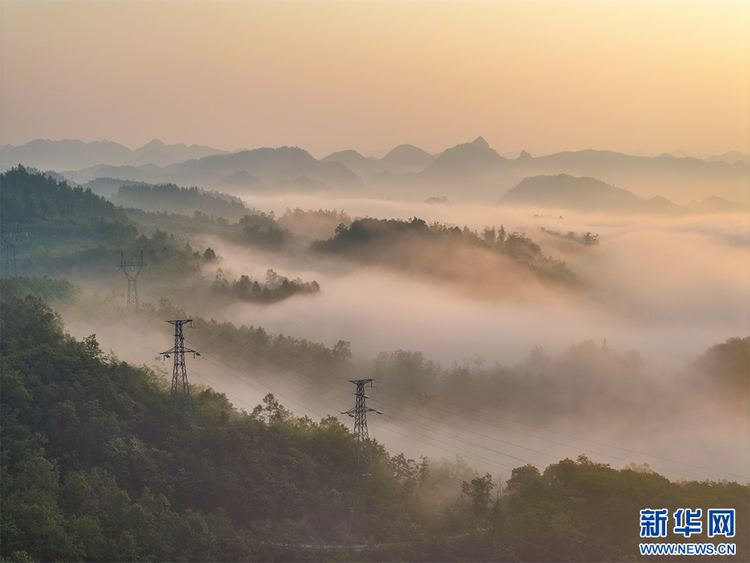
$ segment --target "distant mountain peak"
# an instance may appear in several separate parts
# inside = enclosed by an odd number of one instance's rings
[[[424,171],[427,176],[436,179],[440,177],[445,178],[450,177],[454,178],[469,175],[473,177],[485,176],[498,173],[507,160],[500,156],[481,136],[473,141],[457,145],[442,152]]]
[[[164,149],[167,145],[159,139],[154,139],[148,143],[141,148],[141,150],[159,150]]]
[[[471,144],[477,147],[486,148],[490,148],[490,147],[486,140],[481,136],[478,136]]]
[[[436,159],[436,158],[422,149],[410,144],[401,144],[390,151],[386,156],[381,159],[381,163],[391,166],[395,166],[406,170],[417,171],[421,171]]]
[[[347,149],[335,152],[320,160],[324,161],[329,160],[334,160],[339,157],[347,157],[362,158],[366,158],[357,151],[353,149]]]

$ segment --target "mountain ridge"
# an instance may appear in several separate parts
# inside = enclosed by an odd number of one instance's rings
[[[167,144],[155,138],[138,149],[131,149],[121,144],[105,140],[86,142],[76,139],[66,139],[55,141],[48,139],[36,139],[25,144],[17,146],[5,145],[0,151],[3,163],[8,162],[11,166],[20,163],[42,169],[69,170],[81,169],[98,165],[130,165],[155,164],[161,166],[213,154],[228,153],[223,150],[201,145]]]
[[[505,192],[496,205],[522,206],[527,205],[558,209],[568,209],[586,212],[633,213],[684,214],[696,212],[708,213],[730,211],[742,211],[743,205],[714,196],[710,197],[700,203],[694,201],[686,206],[680,206],[662,196],[655,196],[649,199],[640,197],[627,190],[611,185],[592,177],[576,177],[567,174],[541,175],[525,178],[516,186]]]
[[[303,176],[327,188],[344,189],[366,187],[372,195],[398,197],[405,195],[421,200],[433,194],[435,186],[450,197],[491,198],[500,189],[511,189],[525,177],[560,174],[595,177],[607,183],[620,186],[646,199],[661,195],[680,204],[715,196],[731,201],[747,202],[750,167],[740,152],[729,153],[705,160],[694,157],[677,157],[667,153],[656,157],[630,155],[608,150],[567,151],[535,157],[524,151],[514,160],[500,156],[481,135],[473,141],[453,146],[434,156],[413,145],[400,144],[380,159],[366,157],[352,149],[336,152],[319,160],[300,147],[260,148],[230,152],[197,145],[168,145],[156,139],[133,151],[109,140],[86,143],[76,140],[53,141],[36,140],[19,147],[7,145],[2,148],[2,167],[8,168],[19,163],[42,170],[54,170],[79,183],[85,183],[100,177],[155,183],[164,182],[211,187],[228,183],[238,190],[259,188],[258,177],[265,186],[295,184]],[[243,176],[251,180],[246,187],[242,182]]]

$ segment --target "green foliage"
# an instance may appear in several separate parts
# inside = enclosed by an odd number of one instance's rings
[[[469,229],[439,223],[427,224],[424,220],[414,217],[408,221],[367,218],[354,220],[349,226],[342,223],[336,228],[334,238],[313,243],[313,249],[322,252],[340,254],[359,261],[369,261],[393,266],[415,268],[423,273],[436,274],[451,278],[472,277],[473,272],[465,270],[465,261],[459,258],[464,255],[471,256],[476,261],[476,254],[466,254],[473,249],[480,249],[489,253],[508,257],[520,265],[534,271],[540,278],[571,285],[577,285],[576,275],[566,267],[564,262],[557,261],[544,255],[539,246],[523,234],[515,232],[507,235],[502,224],[499,231],[486,228],[481,235]],[[445,265],[445,272],[424,258],[425,256],[434,258]],[[450,262],[452,258],[457,260],[455,265]]]
[[[318,421],[295,416],[270,393],[250,414],[233,409],[226,396],[210,389],[195,389],[192,419],[171,410],[167,392],[155,373],[104,356],[93,334],[80,342],[64,334],[58,318],[44,303],[18,285],[4,281],[0,285],[2,315],[0,420],[1,458],[0,555],[4,561],[188,561],[335,560],[537,560],[616,561],[637,559],[639,509],[646,507],[736,508],[738,530],[748,529],[748,486],[725,482],[672,482],[644,467],[633,466],[619,471],[581,456],[575,461],[566,459],[541,471],[531,465],[515,469],[502,496],[489,475],[479,476],[460,459],[451,462],[390,456],[380,444],[372,442],[374,468],[367,480],[356,477],[352,433],[333,416]],[[347,366],[351,358],[347,342],[328,348],[265,334],[262,330],[199,320],[195,323],[234,339],[260,343],[267,352],[291,353],[305,362],[315,360]],[[382,360],[386,372],[391,358],[398,365],[426,368],[422,357],[404,353]],[[748,560],[748,537],[737,534],[738,556],[726,560]],[[353,544],[369,544],[369,550],[352,551]],[[327,545],[327,549],[311,549],[303,544]]]
[[[238,280],[228,281],[224,276],[223,270],[219,269],[212,285],[212,291],[216,294],[221,295],[233,300],[251,301],[261,303],[274,303],[290,297],[296,294],[310,294],[320,292],[320,286],[316,281],[304,282],[300,279],[290,280],[283,276],[278,275],[274,270],[269,269],[266,274],[265,284],[261,285],[257,280],[252,280],[249,276],[242,274]]]
[[[342,340],[330,347],[304,339],[297,339],[281,334],[270,334],[262,327],[233,324],[191,315],[195,329],[193,340],[200,345],[202,350],[226,357],[231,362],[236,359],[238,369],[245,369],[248,364],[273,372],[283,369],[301,370],[321,381],[342,377],[351,372],[352,351],[349,342]],[[153,319],[155,323],[163,324],[163,319],[174,318],[188,318],[185,311],[173,306],[169,300],[161,299],[157,307],[147,303],[142,306],[142,316]]]
[[[489,473],[484,476],[473,479],[469,482],[463,482],[461,488],[463,495],[467,497],[471,500],[472,508],[476,516],[480,518],[486,518],[490,509],[491,498],[490,493],[496,485],[492,481],[492,477]]]
[[[697,372],[710,379],[712,383],[727,388],[734,393],[740,392],[745,400],[747,398],[749,381],[748,376],[750,372],[750,337],[743,338],[730,338],[726,342],[712,346],[706,353],[696,360],[694,367]]]
[[[46,276],[42,277],[19,277],[15,281],[20,297],[32,294],[37,296],[46,302],[54,301],[68,303],[72,302],[81,297],[81,289],[66,279],[58,279]]]
[[[0,175],[0,219],[4,224],[13,223],[21,223],[28,225],[41,221],[71,222],[84,223],[88,221],[104,219],[126,221],[125,215],[111,203],[92,193],[90,189],[85,190],[79,187],[72,188],[65,182],[61,182],[41,173],[31,173],[20,165]]]
[[[573,241],[586,246],[591,246],[599,244],[599,234],[593,234],[589,231],[582,233],[577,233],[573,231],[569,231],[565,233],[559,231],[547,229],[540,227],[540,230],[551,235]],[[538,218],[538,215],[534,216]]]
[[[17,226],[22,230],[17,245],[24,250],[18,253],[18,269],[21,274],[35,273],[37,277],[68,276],[111,278],[118,274],[114,267],[119,261],[119,251],[125,251],[128,260],[144,252],[144,261],[149,265],[152,278],[170,279],[177,275],[198,274],[203,264],[217,257],[212,250],[195,251],[189,244],[156,227],[150,236],[140,235],[137,226],[130,221],[122,209],[87,190],[76,188],[40,173],[31,174],[24,167],[20,166],[0,175],[0,211],[4,226]],[[57,297],[41,290],[46,299]],[[186,193],[198,193],[197,189]],[[37,279],[34,284],[43,284]]]
[[[261,212],[253,215],[246,215],[238,221],[238,227],[241,229],[242,233],[237,240],[242,243],[273,251],[279,251],[296,240],[296,237],[289,231],[280,227],[274,218],[273,213],[267,214]]]
[[[364,489],[355,475],[352,434],[332,417],[316,423],[307,418],[296,418],[271,395],[250,415],[232,409],[225,396],[206,389],[194,394],[194,417],[189,420],[171,410],[166,393],[151,371],[104,357],[93,335],[80,343],[64,334],[55,315],[35,296],[22,297],[17,285],[2,282],[2,494],[3,558],[23,558],[25,553],[34,560],[233,560],[258,558],[257,532],[289,520],[306,540],[341,541],[340,524],[348,521],[348,508],[362,491],[374,499],[397,484],[388,470],[387,454],[378,453],[379,478]],[[367,502],[379,509],[363,516],[362,526],[391,517],[397,499],[385,503]],[[349,346],[341,343],[327,353],[330,360],[349,362]],[[309,345],[290,341],[290,345],[309,349]],[[285,342],[268,338],[268,344]]]
[[[232,220],[237,220],[246,214],[247,210],[239,198],[217,192],[208,192],[197,187],[181,188],[174,184],[159,184],[155,185],[141,184],[128,184],[120,187],[114,200],[118,204],[127,207],[134,207],[149,211],[168,211],[172,213],[187,215],[193,215],[198,221],[209,222],[214,221],[213,216],[221,217]]]
[[[125,208],[125,212],[130,220],[138,224],[141,232],[152,233],[156,228],[172,233],[181,238],[188,239],[198,233],[215,235],[225,237],[236,237],[237,225],[222,217],[214,217],[199,211],[193,212],[191,216],[165,212],[150,212],[134,208]]]
[[[671,514],[679,507],[701,508],[705,511],[715,507],[735,508],[738,530],[748,522],[748,486],[724,482],[672,482],[653,472],[629,469],[615,470],[604,464],[595,463],[582,455],[575,461],[567,459],[550,466],[542,473],[530,466],[515,469],[507,485],[507,533],[516,540],[516,553],[522,561],[543,561],[565,559],[580,561],[634,560],[638,558],[639,528],[639,510],[648,507],[668,508]],[[731,540],[737,543],[737,555],[733,560],[742,561],[748,558],[748,538],[746,534],[739,534]],[[692,536],[689,541],[710,542],[704,531],[699,537]]]

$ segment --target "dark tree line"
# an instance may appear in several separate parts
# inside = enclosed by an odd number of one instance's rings
[[[244,274],[230,282],[224,275],[220,268],[212,285],[213,292],[229,298],[260,303],[273,303],[290,297],[296,294],[310,294],[320,292],[320,286],[316,281],[305,282],[298,278],[294,280],[281,276],[271,269],[267,270],[265,283],[255,280]]]

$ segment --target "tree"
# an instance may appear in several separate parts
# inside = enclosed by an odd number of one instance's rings
[[[489,473],[481,477],[477,477],[469,482],[463,481],[461,487],[463,495],[471,500],[472,509],[477,517],[483,519],[487,519],[491,505],[491,492],[496,486],[492,481],[492,477]]]

